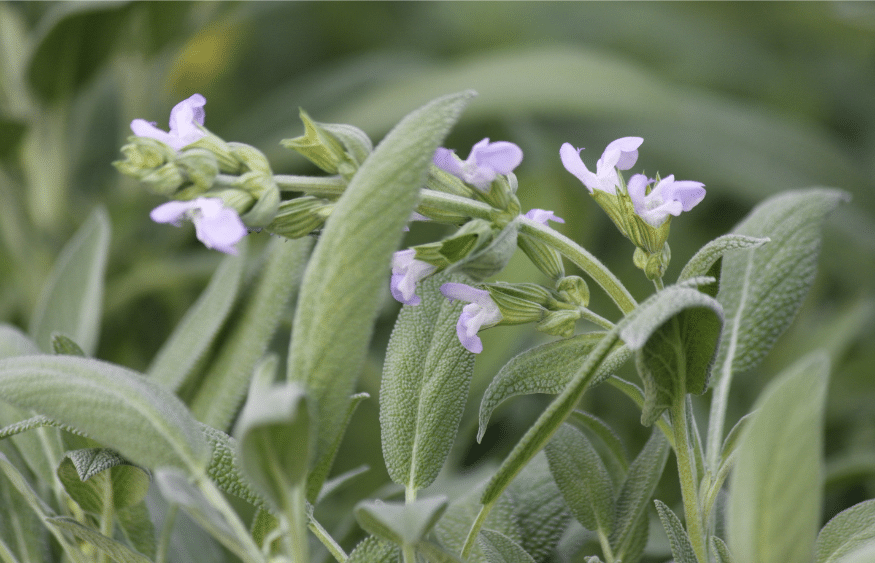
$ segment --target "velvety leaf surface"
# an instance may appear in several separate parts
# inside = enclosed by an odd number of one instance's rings
[[[799,361],[771,382],[754,405],[754,413],[744,430],[737,451],[737,460],[730,481],[728,508],[729,545],[737,561],[755,561],[766,563],[812,560],[821,510],[823,462],[823,414],[829,370],[829,360],[823,353],[814,353]]]
[[[439,292],[440,285],[449,282],[464,283],[465,277],[436,275],[418,284],[417,292],[422,297],[419,305],[402,307],[388,345],[380,392],[380,420],[384,458],[391,479],[411,490],[420,490],[430,485],[438,475],[454,441],[467,396],[474,365],[474,355],[462,346],[456,334],[456,324],[465,302],[457,300],[452,303]]]

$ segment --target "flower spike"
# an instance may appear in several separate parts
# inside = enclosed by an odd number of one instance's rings
[[[457,323],[457,336],[464,347],[471,352],[477,354],[483,351],[483,345],[481,340],[477,335],[478,331],[484,326],[488,327],[493,326],[502,320],[502,315],[498,307],[492,299],[488,291],[479,289],[460,283],[447,283],[440,286],[441,293],[451,301],[460,300],[470,302],[464,307]]]
[[[136,119],[131,122],[131,129],[136,136],[152,138],[165,143],[177,151],[192,143],[197,141],[207,135],[200,127],[204,124],[205,112],[203,108],[207,101],[201,94],[195,94],[190,97],[178,103],[171,111],[169,123],[170,129],[169,133],[160,129],[152,122],[148,122],[142,119]]]
[[[490,143],[488,138],[484,138],[473,147],[467,160],[461,161],[452,150],[441,147],[435,153],[433,161],[436,166],[482,191],[487,191],[492,182],[498,174],[509,174],[521,163],[523,156],[522,150],[513,143],[502,141]]]
[[[227,254],[238,254],[235,246],[247,233],[247,229],[234,209],[224,206],[223,200],[216,198],[197,198],[191,201],[171,201],[154,208],[150,214],[153,221],[160,223],[170,223],[176,226],[180,226],[183,219],[190,219],[195,225],[197,238],[208,248],[215,249]]]

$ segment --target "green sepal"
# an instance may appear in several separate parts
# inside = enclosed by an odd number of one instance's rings
[[[135,505],[144,499],[151,481],[151,475],[148,471],[129,462],[112,450],[101,448],[68,451],[57,470],[57,475],[67,493],[84,511],[100,515],[104,509],[104,503],[109,500],[116,510]],[[110,494],[111,499],[105,499]]]
[[[433,528],[448,506],[446,497],[440,496],[417,500],[409,503],[374,501],[363,501],[356,505],[355,516],[362,528],[372,534],[402,546],[415,544],[424,538],[427,533]]]

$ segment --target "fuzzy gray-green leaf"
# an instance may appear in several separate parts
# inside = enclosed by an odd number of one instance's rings
[[[615,514],[613,485],[601,458],[585,436],[568,424],[563,424],[545,448],[551,471],[567,504],[578,521],[589,530],[600,531],[607,536],[612,532]]]
[[[449,282],[464,283],[465,277],[436,275],[418,284],[417,292],[422,302],[415,306],[404,306],[398,316],[386,353],[380,395],[380,420],[384,458],[390,476],[395,482],[413,490],[423,489],[432,483],[442,468],[456,435],[467,397],[475,356],[461,345],[456,333],[456,325],[464,303],[457,300],[451,303],[439,291],[441,284]]]
[[[789,561],[811,561],[820,517],[823,479],[823,416],[829,369],[829,359],[822,353],[814,353],[799,361],[769,384],[755,404],[755,412],[743,432],[737,451],[737,460],[731,477],[728,510],[729,545],[738,561],[755,561],[763,563],[779,563]]]
[[[667,534],[675,563],[699,563],[688,535],[681,522],[672,510],[660,500],[656,499],[654,501],[660,519]]]
[[[836,563],[865,550],[875,549],[875,500],[869,500],[857,504],[843,511],[831,519],[821,530],[816,541],[814,563]]]
[[[71,356],[24,356],[0,360],[0,394],[8,401],[22,408],[32,409],[61,424],[68,425],[122,454],[126,458],[144,467],[167,465],[193,470],[205,466],[206,448],[202,435],[190,413],[176,396],[139,374],[115,365],[96,360]]]
[[[79,344],[89,357],[96,351],[101,317],[105,271],[110,237],[110,227],[108,214],[102,207],[98,207],[67,244],[57,259],[43,289],[31,320],[29,331],[41,349],[48,352],[52,350],[51,337],[53,332],[63,333]]]
[[[519,545],[506,536],[494,530],[482,530],[478,538],[478,540],[488,563],[535,563],[535,560]]]
[[[502,367],[485,391],[481,402],[479,418],[478,442],[483,438],[490,417],[495,408],[506,399],[517,395],[538,393],[557,394],[564,389],[577,371],[587,355],[605,335],[602,331],[578,335],[535,347],[514,357]],[[627,361],[631,354],[627,348],[621,347],[611,353],[598,369],[595,378],[595,382],[609,375]]]
[[[406,116],[382,141],[359,168],[328,220],[304,275],[293,326],[288,365],[288,379],[303,384],[315,404],[318,431],[317,462],[326,455],[340,431],[346,408],[367,349],[390,269],[391,257],[400,244],[405,224],[419,197],[419,192],[435,151],[456,121],[473,93],[469,91],[439,98]]]

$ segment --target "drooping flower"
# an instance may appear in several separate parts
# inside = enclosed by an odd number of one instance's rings
[[[207,135],[198,125],[204,125],[205,112],[203,107],[207,101],[201,94],[195,94],[190,97],[176,104],[171,112],[169,121],[170,133],[166,132],[158,128],[155,123],[140,119],[136,119],[131,122],[131,129],[136,136],[153,138],[170,146],[177,151]]]
[[[415,259],[416,250],[412,249],[394,252],[392,263],[392,274],[390,284],[390,290],[393,297],[398,301],[406,305],[417,305],[421,302],[421,298],[415,294],[416,284],[434,272],[438,268],[431,264]]]
[[[170,223],[176,226],[181,226],[182,219],[189,219],[194,223],[197,237],[206,247],[230,254],[238,254],[235,246],[247,233],[247,229],[234,209],[225,206],[223,200],[216,198],[205,198],[201,197],[190,201],[171,201],[154,208],[150,214],[153,221],[160,223]]]
[[[480,353],[483,349],[482,341],[477,335],[478,331],[483,327],[493,326],[502,320],[502,315],[498,307],[491,297],[488,291],[479,289],[460,283],[446,283],[441,286],[441,293],[450,300],[462,300],[470,303],[464,307],[457,323],[457,336],[464,347],[472,353]]]
[[[638,147],[643,143],[643,139],[639,137],[624,137],[611,142],[607,147],[597,162],[595,174],[584,165],[579,153],[582,149],[576,149],[569,143],[564,143],[560,149],[560,157],[565,168],[574,175],[588,188],[591,194],[594,190],[600,190],[614,195],[620,182],[617,170],[627,170],[634,165],[638,157]]]
[[[678,216],[683,211],[689,211],[705,197],[706,191],[703,183],[692,181],[674,181],[674,174],[662,179],[647,193],[647,186],[652,182],[643,175],[639,174],[634,176],[628,181],[627,190],[636,212],[642,219],[655,228],[660,227],[667,219],[669,215]]]
[[[551,211],[537,208],[533,208],[523,216],[527,218],[546,226],[548,221],[558,222],[564,224],[565,220],[557,216]]]
[[[490,143],[487,137],[473,146],[468,158],[464,161],[460,161],[455,155],[455,151],[441,147],[437,149],[433,158],[434,164],[439,168],[455,176],[482,191],[486,191],[498,174],[509,174],[522,162],[523,152],[518,146],[511,142],[501,141]]]

